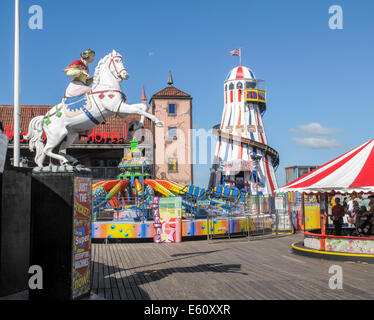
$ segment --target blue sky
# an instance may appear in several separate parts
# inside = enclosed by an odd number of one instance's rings
[[[193,95],[193,119],[195,128],[209,128],[220,122],[223,105],[223,82],[229,70],[238,64],[238,58],[229,56],[229,51],[238,47],[243,47],[243,64],[251,68],[257,77],[266,81],[268,92],[268,104],[264,122],[269,144],[279,152],[281,161],[277,173],[279,185],[285,184],[284,166],[298,164],[321,164],[372,138],[372,130],[374,115],[372,94],[374,67],[373,58],[374,1],[313,0],[253,1],[137,0],[85,1],[21,0],[21,40],[22,104],[55,104],[61,97],[69,81],[62,71],[85,48],[95,49],[98,58],[115,49],[122,53],[131,78],[121,85],[131,103],[139,102],[141,86],[145,86],[148,97],[165,86],[169,70],[173,72],[174,86]],[[13,104],[13,1],[7,0],[0,4],[0,64],[2,72],[0,91],[0,104]],[[329,8],[333,3],[343,7],[344,30],[332,30],[328,28]],[[44,18],[43,30],[31,30],[28,26],[30,5],[39,5],[43,8]],[[207,184],[210,165],[197,165],[195,169],[195,183],[203,186]],[[328,143],[329,148],[312,149],[315,137]]]

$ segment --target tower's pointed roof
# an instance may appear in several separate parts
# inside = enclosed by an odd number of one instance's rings
[[[173,84],[173,81],[171,71],[169,71],[169,75],[167,84],[170,86],[174,85]]]
[[[171,98],[188,99],[192,99],[192,97],[188,94],[178,89],[173,86],[173,81],[171,71],[169,72],[168,83],[167,81],[168,86],[156,93],[151,97],[150,102],[155,98]]]
[[[147,98],[145,92],[144,86],[143,84],[142,91],[141,101],[147,101]]]

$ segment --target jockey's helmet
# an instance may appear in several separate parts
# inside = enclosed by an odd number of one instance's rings
[[[93,56],[95,55],[95,51],[91,49],[87,49],[85,50],[80,54],[83,59],[88,59]]]

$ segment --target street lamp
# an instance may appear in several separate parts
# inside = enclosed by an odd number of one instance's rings
[[[259,201],[258,186],[259,181],[258,174],[258,167],[259,162],[262,158],[262,156],[258,155],[253,155],[252,153],[251,158],[254,161],[256,173],[256,177],[255,181],[256,185],[256,195],[257,211],[257,215],[261,214],[260,213]]]
[[[15,13],[14,48],[14,111],[14,132],[13,155],[13,165],[18,168],[20,160],[20,8],[20,0],[15,0]]]

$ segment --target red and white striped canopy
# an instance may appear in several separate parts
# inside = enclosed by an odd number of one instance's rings
[[[374,192],[374,138],[368,142],[346,153],[316,169],[308,174],[292,182],[275,191],[278,192],[294,192],[317,193],[330,192],[334,191],[338,193],[351,193],[355,192],[360,193],[365,193]]]

